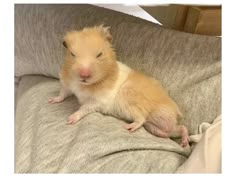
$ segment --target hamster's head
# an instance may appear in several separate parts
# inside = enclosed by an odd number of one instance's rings
[[[65,48],[66,52],[65,63],[66,67],[64,67],[72,76],[78,80],[80,84],[86,85],[90,85],[98,82],[103,80],[107,78],[114,73],[117,67],[116,58],[111,42],[112,38],[109,31],[109,27],[105,27],[103,25],[99,26],[85,28],[79,31],[73,31],[69,32],[65,35],[63,44]]]

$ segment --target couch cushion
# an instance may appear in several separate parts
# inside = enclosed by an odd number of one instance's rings
[[[71,30],[84,28],[86,26],[90,26],[104,24],[112,26],[112,31],[116,31],[116,26],[125,21],[130,22],[134,21],[134,22],[146,24],[147,22],[136,17],[131,16],[118,12],[91,5],[81,4],[64,5],[52,4],[17,4],[15,7],[15,75],[20,76],[30,74],[40,74],[53,77],[58,78],[58,72],[63,60],[63,38],[66,32]]]
[[[46,101],[52,96],[56,96],[60,88],[58,80],[40,76],[23,76],[18,87],[15,130],[15,172],[18,173],[79,173],[173,173],[186,159],[190,153],[190,147],[183,148],[173,140],[155,137],[148,133],[143,127],[135,132],[131,134],[121,126],[126,123],[111,116],[105,116],[98,113],[90,114],[74,125],[66,125],[66,120],[68,116],[79,108],[79,106],[75,97],[71,97],[67,99],[62,103],[50,105]]]

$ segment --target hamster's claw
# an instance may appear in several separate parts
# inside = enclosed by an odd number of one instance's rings
[[[181,142],[180,146],[182,147],[186,147],[188,144],[190,139],[189,136],[182,136]]]
[[[78,120],[77,116],[74,114],[73,114],[69,116],[67,120],[67,124],[66,122],[67,125],[71,125],[75,124]]]
[[[125,126],[123,127],[129,131],[129,132],[133,132],[142,126],[143,123],[135,122],[132,123],[123,125]]]
[[[48,100],[49,105],[50,104],[59,103],[63,101],[65,99],[63,97],[57,96],[58,97],[53,97]]]

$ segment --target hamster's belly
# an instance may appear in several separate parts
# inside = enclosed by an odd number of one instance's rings
[[[128,116],[130,115],[126,113],[125,114],[124,108],[123,106],[119,104],[117,100],[116,93],[113,92],[115,91],[106,91],[102,93],[93,95],[86,92],[83,92],[78,90],[73,92],[76,96],[78,100],[80,105],[87,104],[85,103],[91,102],[96,104],[98,108],[97,108],[96,112],[99,112],[104,115],[108,115],[116,117],[118,119],[129,121],[132,121],[132,118]]]
[[[98,111],[103,114],[112,115],[112,110],[114,106],[114,103],[115,95],[112,95],[110,91],[107,91],[96,93],[93,94],[93,93],[85,91],[82,91],[78,89],[71,90],[77,98],[79,102],[80,106],[81,105],[85,104],[89,102],[93,104],[96,104]]]

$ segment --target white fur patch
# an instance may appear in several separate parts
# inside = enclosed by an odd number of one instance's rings
[[[99,91],[91,93],[85,89],[81,90],[79,84],[79,80],[74,79],[70,85],[70,88],[72,91],[77,97],[80,103],[83,104],[87,102],[96,104],[101,108],[99,108],[102,113],[107,114],[113,114],[115,103],[115,99],[118,92],[121,86],[126,80],[131,70],[132,69],[122,63],[117,61],[119,71],[118,74],[118,78],[114,86],[114,87],[109,90]]]

